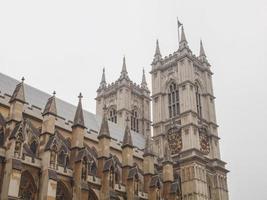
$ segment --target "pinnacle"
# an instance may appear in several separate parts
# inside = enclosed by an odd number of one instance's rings
[[[200,51],[199,56],[202,57],[206,57],[206,56],[203,45],[202,40],[200,40]]]
[[[156,48],[154,57],[158,56],[161,57],[161,51],[160,53],[159,42],[157,38],[156,43]]]
[[[56,117],[57,113],[56,100],[55,94],[56,96],[56,92],[54,91],[52,96],[49,98],[47,102],[44,110],[43,115],[50,114],[55,115]]]
[[[82,126],[80,127],[85,128],[84,120],[83,111],[82,105],[82,101],[81,101],[83,97],[81,92],[78,97],[79,99],[78,105],[76,111],[75,115],[74,120],[73,126]]]
[[[107,109],[106,105],[104,105],[103,110],[104,112],[101,124],[100,131],[98,137],[99,140],[101,137],[105,137],[110,138],[110,134],[108,122],[106,114],[107,113]]]
[[[129,123],[129,119],[127,116],[126,121],[126,125],[124,134],[122,148],[127,147],[125,146],[133,147],[133,145],[131,133],[128,123]]]
[[[18,84],[17,85],[10,99],[9,103],[11,103],[16,100],[21,102],[24,103],[25,103],[25,98],[24,87],[24,83],[25,79],[26,78],[22,77],[21,82]]]

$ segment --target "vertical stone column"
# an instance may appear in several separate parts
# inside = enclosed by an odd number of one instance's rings
[[[8,159],[5,165],[5,168],[3,182],[4,183],[2,187],[1,198],[2,200],[17,199],[19,196],[19,191],[21,176],[21,172],[22,168],[21,163],[20,161],[16,159],[11,158],[9,159]]]

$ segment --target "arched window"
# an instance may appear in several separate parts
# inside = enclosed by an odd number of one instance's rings
[[[58,158],[57,162],[58,160],[58,165],[63,166],[65,165],[65,158],[66,156],[64,151],[63,150],[59,153]]]
[[[117,111],[113,108],[111,108],[109,112],[109,121],[112,121],[113,123],[117,123]]]
[[[135,195],[138,195],[140,182],[138,174],[135,174],[134,181],[134,191]]]
[[[202,117],[202,111],[201,100],[201,96],[199,88],[199,87],[196,83],[196,98],[197,112],[200,117]]]
[[[131,119],[131,130],[136,131],[134,132],[139,132],[139,126],[138,113],[136,108],[132,110]]]
[[[82,162],[82,178],[85,182],[87,179],[87,174],[88,168],[87,170],[88,164],[87,160],[85,157]]]
[[[114,168],[113,165],[110,169],[109,180],[109,185],[113,190],[115,186],[115,175]]]
[[[56,200],[71,200],[72,198],[69,191],[66,186],[62,181],[58,181],[57,183],[56,194]]]
[[[172,83],[169,87],[168,98],[168,102],[169,118],[170,118],[174,117],[180,114],[180,107],[179,94],[179,90],[176,84],[174,83]]]
[[[32,176],[28,171],[23,171],[21,175],[21,179],[19,187],[19,199],[28,200],[32,200],[36,199],[36,196],[37,188],[35,184],[34,180]]]
[[[36,155],[37,151],[38,144],[35,140],[30,144],[30,148],[32,152]]]
[[[0,130],[0,146],[3,146],[4,144],[4,130],[2,127]]]
[[[97,167],[95,162],[93,161],[90,165],[89,170],[89,174],[95,176],[97,175]]]

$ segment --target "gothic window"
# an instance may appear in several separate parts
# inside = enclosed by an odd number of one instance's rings
[[[22,143],[21,141],[16,141],[15,146],[15,157],[19,158],[21,153],[21,149]]]
[[[195,93],[196,98],[197,112],[200,118],[201,116],[202,118],[202,111],[201,100],[201,96],[200,92],[199,87],[200,86],[196,85],[196,95]]]
[[[111,110],[110,108],[109,115],[109,121],[111,121],[115,123],[117,123],[117,112],[113,107]]]
[[[82,162],[82,178],[85,182],[87,179],[87,169],[88,171],[87,167],[87,163],[88,165],[87,160],[85,157]]]
[[[56,160],[57,154],[55,150],[52,150],[50,156],[50,166],[51,168],[55,168],[56,164],[56,162],[57,158]]]
[[[91,175],[96,176],[97,174],[97,167],[95,162],[93,161],[90,165],[88,173]]]
[[[65,153],[64,151],[61,151],[58,156],[58,160],[56,161],[58,161],[58,165],[63,166],[65,165],[65,156],[66,158]]]
[[[30,148],[32,152],[36,155],[37,151],[37,149],[38,145],[36,141],[35,140],[30,144]]]
[[[131,119],[131,130],[136,131],[134,132],[139,132],[139,124],[138,115],[137,108],[136,108],[132,110]]]
[[[4,144],[4,130],[2,127],[0,130],[0,146],[3,146]]]
[[[168,102],[169,118],[170,118],[174,117],[180,114],[180,105],[179,94],[179,90],[176,84],[174,83],[172,83],[169,87],[168,98]]]
[[[19,187],[19,199],[26,200],[32,200],[36,199],[36,195],[37,189],[34,180],[32,176],[28,171],[24,171],[21,175],[21,179]]]
[[[109,180],[109,186],[113,189],[114,189],[115,183],[115,177],[114,168],[113,165],[110,169]]]
[[[134,191],[135,195],[138,195],[140,182],[138,174],[136,174],[134,178]]]
[[[56,200],[71,200],[71,196],[67,188],[64,183],[63,184],[60,180],[59,182],[57,182],[56,196]]]

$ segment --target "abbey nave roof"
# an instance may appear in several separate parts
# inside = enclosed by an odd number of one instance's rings
[[[52,96],[48,94],[29,85],[25,84],[25,100],[27,103],[25,106],[25,113],[35,117],[42,120],[42,114],[48,99]],[[57,112],[58,118],[57,125],[64,129],[71,131],[71,126],[73,125],[73,121],[75,114],[76,108],[77,107],[69,103],[58,98],[56,98]],[[9,100],[15,88],[19,81],[8,76],[4,74],[0,73],[0,103],[5,105],[9,105]],[[98,116],[88,111],[84,110],[84,123],[87,128],[87,132],[89,135],[92,134],[93,138],[97,138],[100,128],[101,124],[102,116]],[[123,142],[124,130],[113,123],[109,121],[109,125],[110,133],[111,137],[119,142]],[[145,143],[145,139],[143,135],[132,131],[133,145],[138,148],[143,150]]]

